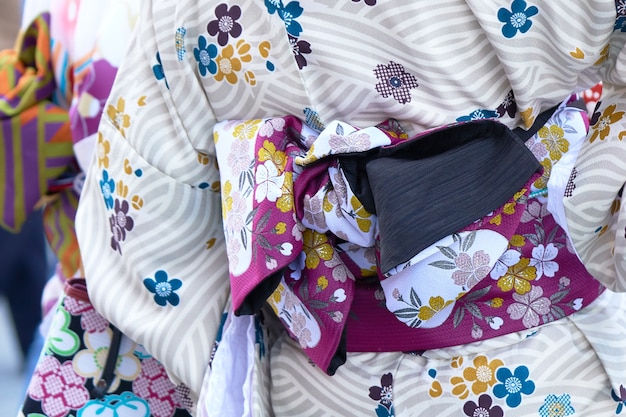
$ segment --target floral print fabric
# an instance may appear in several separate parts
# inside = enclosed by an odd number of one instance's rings
[[[595,355],[588,347],[601,339],[603,331],[624,333],[617,322],[624,316],[622,299],[614,293],[608,292],[578,314],[542,327],[477,343],[411,354],[397,352],[381,353],[349,353],[345,366],[330,379],[318,369],[306,365],[307,359],[296,342],[285,337],[278,340],[271,350],[271,395],[274,414],[278,417],[310,412],[316,415],[359,415],[376,417],[403,416],[504,416],[577,417],[623,415],[624,371],[615,372],[623,366],[623,355]],[[330,391],[341,390],[343,400],[331,403],[316,400],[316,388]],[[297,375],[286,371],[295,368],[300,369]]]
[[[549,166],[558,163],[571,142],[577,144],[586,133],[585,113],[563,104],[527,144],[541,161],[545,173],[534,175],[523,188],[501,207],[458,232],[433,244],[405,263],[386,271],[380,271],[380,255],[375,243],[381,239],[376,217],[365,210],[346,180],[339,161],[334,156],[392,146],[405,140],[378,128],[357,129],[341,122],[333,122],[319,135],[293,117],[219,123],[215,129],[216,147],[223,193],[223,213],[234,309],[243,314],[254,313],[265,297],[292,335],[316,364],[330,374],[334,373],[347,347],[340,344],[350,316],[356,314],[352,306],[357,287],[371,271],[380,278],[386,311],[411,329],[431,329],[430,341],[418,340],[414,334],[390,341],[376,341],[379,350],[419,350],[469,342],[538,326],[574,313],[595,299],[600,289],[567,248],[567,238],[535,198],[549,181]],[[352,333],[346,338],[349,349],[360,351],[366,334]],[[367,327],[375,326],[383,327],[381,319],[369,319]],[[275,289],[272,294],[256,292],[267,285]],[[455,329],[457,336],[443,337],[449,327]],[[575,277],[581,288],[570,285],[571,277]],[[369,309],[380,309],[377,299]]]
[[[26,396],[19,415],[24,417],[33,416],[59,417],[76,416],[86,417],[102,415],[156,417],[177,417],[190,416],[187,408],[191,407],[191,400],[185,396],[183,391],[172,383],[162,365],[147,353],[143,347],[123,336],[118,352],[111,352],[112,328],[108,321],[96,312],[88,300],[84,291],[78,289],[80,280],[70,281],[72,287],[62,299],[53,316],[51,327],[42,355],[37,364],[27,390]],[[97,396],[95,388],[103,376],[104,364],[110,354],[115,354],[117,358],[112,381],[103,397]]]

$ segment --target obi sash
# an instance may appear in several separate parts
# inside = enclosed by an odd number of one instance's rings
[[[549,175],[531,148],[542,141],[540,130],[550,115],[573,138],[586,134],[583,112],[562,106],[539,122],[534,132],[513,131],[495,120],[479,120],[437,128],[409,138],[393,119],[375,127],[360,129],[337,120],[318,133],[294,116],[245,121],[225,121],[214,127],[222,190],[223,217],[235,314],[255,314],[267,302],[313,362],[330,375],[345,361],[346,351],[416,351],[460,344],[520,330],[569,315],[595,299],[602,288],[587,274],[573,252],[567,252],[567,237],[537,199]],[[567,261],[556,265],[550,264],[554,252]],[[484,307],[502,310],[489,316]]]

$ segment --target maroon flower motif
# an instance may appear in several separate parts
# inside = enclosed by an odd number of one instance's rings
[[[128,215],[129,207],[129,203],[125,200],[116,199],[115,202],[114,209],[115,213],[110,216],[110,228],[113,235],[111,239],[111,247],[116,250],[121,254],[121,247],[120,242],[124,241],[126,237],[126,232],[132,230],[134,226],[134,220]]]
[[[376,5],[376,0],[364,0],[364,3],[369,6],[373,6]],[[361,0],[352,0],[352,2],[358,2]]]
[[[85,302],[69,296],[65,298],[65,308],[72,316],[81,316],[81,326],[85,331],[90,333],[99,332],[104,332],[109,326],[109,322],[95,310],[91,303]]]
[[[168,417],[173,416],[177,408],[183,408],[179,398],[176,394],[176,387],[171,381],[162,365],[155,358],[147,358],[142,363],[141,373],[133,382],[133,392],[148,402],[153,416],[158,417]]]
[[[478,404],[472,401],[468,401],[464,406],[464,412],[467,416],[474,417],[480,416],[481,417],[503,417],[503,411],[501,407],[497,405],[491,407],[493,400],[488,394],[484,394],[479,397]]]
[[[71,410],[80,410],[89,400],[90,396],[85,384],[85,379],[76,373],[73,368],[71,359],[61,364],[54,356],[46,356],[39,363],[31,379],[28,389],[28,395],[35,400],[41,401],[42,409],[46,416],[55,417],[64,417],[68,415]]]
[[[369,388],[369,397],[374,400],[379,402],[388,409],[392,405],[393,401],[393,377],[391,373],[386,373],[381,378],[381,387],[373,386]]]
[[[506,114],[510,117],[514,117],[517,111],[517,105],[514,96],[512,89],[504,100],[496,110],[500,118]]]
[[[288,34],[290,44],[295,58],[298,65],[299,69],[301,69],[307,65],[307,61],[303,54],[309,54],[312,52],[310,43]]]
[[[380,64],[373,70],[380,82],[376,86],[376,90],[385,98],[391,95],[396,100],[401,104],[405,104],[411,101],[410,90],[418,87],[417,79],[412,74],[406,73],[403,66],[390,60],[389,66]]]
[[[241,10],[239,6],[235,5],[228,9],[228,5],[225,3],[221,3],[216,7],[215,12],[217,19],[210,21],[207,26],[207,30],[210,35],[213,36],[217,35],[219,46],[225,46],[228,42],[229,36],[236,38],[240,36],[242,32],[242,26],[236,21],[241,15]]]

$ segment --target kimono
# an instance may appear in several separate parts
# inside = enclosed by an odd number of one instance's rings
[[[146,3],[107,103],[115,110],[101,119],[99,130],[100,152],[88,172],[77,215],[77,232],[94,307],[163,363],[174,381],[184,383],[198,400],[195,415],[394,415],[587,416],[620,414],[626,405],[626,337],[621,246],[621,139],[626,93],[623,69],[626,9],[624,2],[468,1],[232,1],[208,2],[152,0]],[[602,81],[602,95],[589,115],[578,96]]]
[[[75,235],[74,220],[84,176],[96,147],[98,124],[125,48],[125,42],[136,22],[139,2],[129,1],[80,2],[76,0],[34,1],[26,2],[21,36],[15,49],[0,51],[0,160],[2,175],[0,206],[0,226],[12,232],[20,231],[33,210],[43,207],[46,238],[58,261],[56,272],[45,291],[42,303],[46,315],[42,323],[45,339],[44,346],[29,383],[19,415],[56,417],[113,414],[119,416],[188,416],[193,405],[183,390],[172,383],[162,365],[140,345],[126,336],[93,309],[83,277],[81,257]]]

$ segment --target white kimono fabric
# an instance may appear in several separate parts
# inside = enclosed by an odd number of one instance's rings
[[[108,102],[117,110],[104,116],[99,128],[103,143],[92,163],[78,209],[77,230],[93,304],[105,317],[162,362],[175,382],[183,382],[204,400],[211,400],[214,381],[228,381],[228,376],[212,375],[208,367],[229,295],[228,259],[221,221],[223,212],[214,142],[213,129],[217,122],[294,115],[318,132],[335,119],[363,129],[393,118],[409,135],[458,122],[492,117],[510,128],[529,128],[539,114],[569,97],[602,81],[605,89],[569,184],[567,172],[558,174],[560,185],[550,189],[548,182],[555,154],[572,166],[578,151],[550,128],[533,152],[544,168],[539,190],[549,192],[549,207],[562,227],[571,232],[573,244],[558,249],[575,251],[604,285],[618,291],[624,289],[621,211],[622,164],[605,164],[604,157],[620,162],[626,104],[624,3],[606,0],[596,2],[461,0],[426,1],[416,0],[195,1],[151,0],[142,3],[140,19]],[[247,352],[264,352],[263,358],[247,358],[252,369],[245,375],[239,366],[235,385],[227,387],[229,398],[246,398],[243,415],[469,415],[593,416],[619,414],[626,405],[624,295],[607,291],[587,308],[534,329],[468,345],[411,354],[395,352],[348,352],[346,363],[332,377],[309,365],[305,356],[278,326],[267,325],[253,338],[249,321],[232,327],[227,341],[238,335],[249,342]],[[524,290],[517,280],[510,293],[526,301],[528,315],[541,313],[542,294]],[[551,268],[550,250],[537,240],[536,276],[539,267]],[[529,217],[552,216],[540,196],[541,205],[529,205]],[[557,279],[564,288],[574,284],[569,277],[544,275],[542,279]],[[212,415],[210,404],[198,404],[198,415]],[[560,197],[552,192],[560,188],[567,197],[563,210]],[[252,133],[242,128],[237,134],[244,139]],[[601,195],[590,193],[604,183]],[[216,369],[229,370],[227,362]]]

